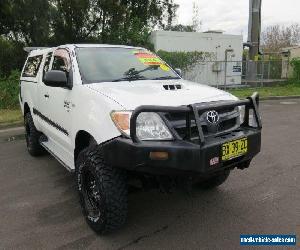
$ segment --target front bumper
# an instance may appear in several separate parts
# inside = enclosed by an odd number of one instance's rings
[[[199,147],[199,145],[184,141],[152,142],[134,143],[129,139],[119,137],[105,144],[103,148],[104,151],[105,161],[114,166],[126,169],[132,171],[163,175],[167,174],[168,175],[172,174],[176,175],[185,173],[190,174],[196,173],[200,175],[204,175],[225,169],[229,169],[237,167],[248,166],[248,164],[254,156],[260,152],[261,144],[261,133],[255,129],[245,129],[240,131],[234,132],[222,137],[209,139],[203,146]],[[248,139],[248,153],[242,156],[228,161],[221,161],[221,156],[222,144],[226,142],[247,137]],[[150,158],[150,152],[168,152],[168,159],[164,160],[154,160]],[[211,160],[217,157],[220,159],[218,164],[211,166]]]
[[[227,103],[220,103],[209,105],[193,105],[189,107],[182,107],[178,108],[170,107],[162,107],[146,106],[138,108],[133,114],[131,120],[131,139],[122,137],[116,138],[102,145],[105,161],[109,164],[113,166],[139,172],[162,175],[167,175],[196,174],[206,176],[225,169],[232,169],[236,167],[243,168],[248,167],[252,158],[260,152],[261,146],[261,130],[262,126],[258,110],[258,95],[256,94],[244,101],[239,101]],[[245,119],[244,123],[237,129],[225,134],[219,134],[215,136],[206,138],[204,135],[200,125],[198,126],[199,134],[199,143],[192,142],[191,140],[179,138],[174,134],[175,140],[171,141],[139,141],[136,135],[136,119],[141,112],[161,112],[165,111],[170,112],[194,112],[194,118],[198,124],[199,113],[201,114],[210,110],[217,110],[223,108],[241,106],[244,105],[246,110]],[[248,150],[246,154],[228,161],[221,161],[222,145],[227,142],[237,140],[243,138],[247,138],[248,142]],[[167,159],[158,160],[150,157],[153,152],[163,152],[168,154]],[[249,126],[249,112],[252,109],[257,124],[256,128]],[[190,123],[187,118],[187,132],[189,129]],[[211,163],[214,159],[214,164]]]

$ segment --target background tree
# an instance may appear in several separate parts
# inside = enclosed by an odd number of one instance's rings
[[[200,17],[200,13],[199,6],[196,2],[193,2],[193,7],[192,24],[190,25],[177,24],[173,24],[173,21],[176,19],[176,12],[178,7],[176,4],[173,8],[174,17],[173,15],[172,17],[172,22],[168,22],[168,25],[164,28],[165,30],[181,32],[200,32],[202,28],[202,21]]]
[[[11,72],[11,71],[15,69],[19,69],[23,66],[26,54],[27,53],[23,50],[24,44],[20,42],[16,41],[12,41],[5,39],[0,36],[0,79],[4,76],[8,76]]]
[[[0,26],[4,32],[0,33],[5,35],[9,38],[15,41],[23,42],[29,45],[41,46],[47,42],[49,37],[50,27],[50,21],[51,6],[50,1],[46,0],[4,0],[4,9],[1,10],[4,17],[2,17]]]
[[[294,46],[300,43],[300,25],[298,24],[293,24],[289,26],[287,26],[273,25],[268,27],[262,32],[261,39],[262,46],[264,50],[264,52],[279,52],[281,48]]]
[[[200,32],[202,28],[202,22],[200,16],[200,12],[199,5],[195,2],[193,2],[193,11],[192,24],[193,22],[192,26],[195,31],[196,32]]]
[[[22,41],[27,45],[41,46],[56,43],[56,44],[94,41],[101,42],[120,43],[141,40],[136,38],[136,34],[133,34],[132,30],[148,32],[154,28],[164,28],[169,25],[171,25],[176,14],[176,10],[178,6],[174,4],[174,0],[25,0],[0,0],[0,34],[4,35],[8,38],[18,41]],[[129,38],[129,34],[134,35],[133,39]],[[143,37],[145,35],[138,32]]]
[[[171,31],[184,32],[196,32],[196,30],[195,30],[193,25],[188,25],[176,24],[178,25],[174,25],[168,28],[167,30]]]
[[[17,65],[19,70],[24,60],[25,54],[19,50],[24,46],[53,46],[68,43],[100,43],[123,44],[143,46],[152,48],[147,38],[151,31],[156,28],[164,29],[166,27],[171,25],[176,15],[177,6],[173,0],[0,0],[0,63],[0,76],[5,75]],[[9,58],[7,53],[10,51],[15,51],[14,56],[19,58]],[[5,64],[5,60],[13,61],[16,59],[16,63],[9,64]]]
[[[13,28],[13,20],[11,6],[9,0],[1,0],[0,3],[0,35],[7,34],[8,34],[11,28],[12,26]]]
[[[60,43],[73,42],[77,42],[96,41],[104,43],[130,43],[135,45],[136,41],[140,46],[145,40],[145,34],[155,27],[162,28],[170,24],[175,16],[176,6],[172,0],[108,0],[54,0],[52,5],[56,8],[56,13],[53,19],[53,39]]]

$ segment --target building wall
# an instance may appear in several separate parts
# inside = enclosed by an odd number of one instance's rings
[[[298,48],[293,49],[289,52],[291,52],[290,57],[293,58],[300,57],[300,47]]]
[[[227,64],[226,80],[227,84],[241,84],[242,64],[241,65],[243,49],[243,37],[238,35],[230,35],[215,33],[176,32],[168,31],[154,31],[151,35],[150,39],[153,44],[156,51],[161,50],[172,52],[180,51],[187,52],[199,51],[200,52],[208,52],[212,54],[212,57],[203,62],[200,63],[188,72],[186,71],[184,75],[186,79],[205,84],[214,85],[223,85],[225,82],[225,68]],[[231,52],[227,52],[227,63],[225,62],[225,54],[227,49],[234,50]]]
[[[293,47],[295,48],[290,48],[282,49],[286,52],[282,58],[282,78],[287,78],[285,77],[291,78],[295,75],[294,74],[292,66],[290,65],[290,61],[294,58],[300,57],[300,47]]]

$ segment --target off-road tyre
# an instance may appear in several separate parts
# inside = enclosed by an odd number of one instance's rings
[[[228,178],[230,174],[230,170],[225,170],[227,171],[223,171],[214,176],[211,177],[199,183],[198,184],[199,187],[203,189],[213,189],[223,184]]]
[[[24,118],[25,134],[27,149],[30,155],[35,157],[43,154],[44,150],[40,144],[39,141],[41,134],[36,128],[34,124],[33,119],[30,113],[31,112],[29,112],[25,114]]]
[[[92,229],[98,233],[101,234],[112,232],[123,226],[127,218],[128,203],[127,199],[128,193],[126,176],[126,172],[120,169],[111,166],[105,163],[102,151],[100,146],[92,146],[80,152],[76,162],[76,170],[75,172],[81,207],[87,222]]]

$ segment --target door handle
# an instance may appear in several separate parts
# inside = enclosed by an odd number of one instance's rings
[[[44,96],[45,98],[49,98],[49,94],[45,94]]]

